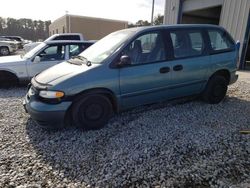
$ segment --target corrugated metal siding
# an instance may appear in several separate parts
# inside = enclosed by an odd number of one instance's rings
[[[235,40],[239,40],[241,43],[241,51],[243,45],[246,29],[250,6],[250,0],[224,0],[223,6],[222,9],[221,17],[220,21],[220,25],[229,31],[232,36],[233,36]]]
[[[165,3],[165,7],[164,20],[164,24],[177,24],[178,14],[179,10],[179,6],[180,0],[166,0]]]

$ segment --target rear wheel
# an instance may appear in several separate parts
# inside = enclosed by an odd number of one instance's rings
[[[106,97],[102,95],[96,94],[92,94],[94,95],[84,96],[78,100],[73,104],[72,111],[72,115],[73,123],[78,127],[86,129],[97,129],[101,128],[107,123],[113,113],[111,101]]]
[[[7,47],[1,47],[0,50],[0,55],[5,56],[10,54],[9,48]]]
[[[227,92],[228,86],[227,81],[224,77],[219,75],[214,75],[209,81],[203,93],[203,97],[204,101],[210,104],[217,104],[221,102],[225,97]]]

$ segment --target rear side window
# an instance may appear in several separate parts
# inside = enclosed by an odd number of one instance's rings
[[[190,40],[191,44],[191,48],[194,50],[195,50],[201,54],[203,50],[204,45],[201,33],[199,32],[191,32],[187,34],[189,35],[188,36]]]
[[[199,31],[195,31],[191,30],[190,31],[182,30],[178,30],[176,31],[172,31],[170,32],[170,36],[172,41],[173,49],[173,54],[175,58],[183,58],[197,56],[203,55],[202,54],[204,50],[204,41],[202,35],[203,34]]]
[[[59,36],[54,38],[53,40],[80,40],[80,36],[76,35],[65,35],[63,36]]]
[[[210,39],[210,43],[213,50],[213,51],[217,52],[215,51],[228,50],[233,49],[234,45],[233,41],[229,38],[228,37],[225,32],[223,32],[215,30],[208,30],[208,34]]]

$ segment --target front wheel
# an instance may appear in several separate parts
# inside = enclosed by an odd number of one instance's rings
[[[85,96],[76,101],[73,105],[72,111],[72,115],[73,123],[78,127],[86,129],[97,129],[101,128],[107,123],[111,116],[113,111],[112,109],[112,105],[109,99],[106,97],[102,95],[96,94],[92,94],[94,95]]]
[[[10,54],[9,48],[7,47],[1,47],[0,50],[0,55],[5,56]]]
[[[228,86],[226,79],[222,76],[218,75],[215,75],[209,80],[205,89],[202,95],[204,101],[210,104],[217,104],[221,102],[225,97],[227,92]]]

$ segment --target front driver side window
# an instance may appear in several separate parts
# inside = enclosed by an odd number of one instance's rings
[[[64,60],[65,54],[65,47],[62,45],[53,45],[55,46],[50,46],[45,49],[40,53],[37,55],[40,56],[42,62],[43,61],[49,61]]]
[[[165,50],[164,45],[162,34],[159,32],[151,32],[153,33],[148,33],[141,36],[140,36],[131,43],[123,50],[122,55],[127,55],[130,57],[132,65],[133,64],[140,64],[156,62],[160,61],[164,61],[166,58]]]

